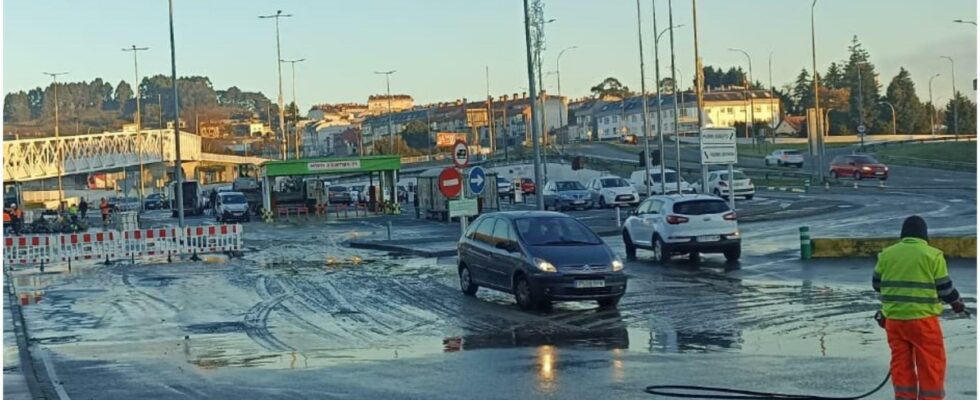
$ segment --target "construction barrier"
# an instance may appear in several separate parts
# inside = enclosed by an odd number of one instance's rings
[[[129,259],[187,254],[191,255],[220,252],[236,252],[242,249],[242,227],[237,224],[232,225],[216,225],[180,228],[171,227],[122,231],[108,231],[88,233],[38,235],[4,238],[4,249],[3,262],[5,266],[20,265],[46,264],[87,260],[109,260],[121,258]]]
[[[899,238],[811,238],[812,258],[874,257],[885,248],[898,242]],[[931,237],[928,241],[929,245],[943,251],[944,255],[951,258],[976,259],[977,247],[976,237]]]

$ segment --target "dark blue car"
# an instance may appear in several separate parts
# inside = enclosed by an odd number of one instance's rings
[[[514,294],[519,306],[524,309],[546,307],[553,301],[596,300],[601,307],[615,307],[626,290],[627,278],[623,271],[623,263],[593,231],[578,220],[561,213],[536,211],[517,211],[484,214],[472,223],[458,243],[459,264],[458,271],[461,290],[467,295],[473,296],[481,286]]]

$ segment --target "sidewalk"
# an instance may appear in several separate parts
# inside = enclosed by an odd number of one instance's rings
[[[11,307],[10,301],[11,297],[8,292],[10,286],[8,283],[4,288],[3,303],[4,301],[3,320],[3,399],[32,399],[28,384],[20,363],[20,356]]]

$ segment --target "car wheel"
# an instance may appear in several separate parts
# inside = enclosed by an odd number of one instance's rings
[[[855,180],[862,180],[862,176],[860,172],[856,171],[853,176]]]
[[[835,170],[831,170],[830,173],[830,177],[835,180],[839,178],[838,174]]]
[[[520,308],[524,310],[529,310],[534,309],[537,304],[538,304],[529,282],[525,276],[521,275],[516,278],[514,288],[514,292],[515,298]]]
[[[721,193],[719,189],[715,188],[713,192],[713,195],[719,198],[725,198]]]
[[[463,293],[468,296],[475,296],[475,295],[479,288],[479,286],[472,282],[472,277],[468,268],[465,264],[460,266],[459,272],[459,276],[460,288]]]
[[[659,263],[664,264],[668,263],[671,257],[669,249],[666,244],[662,241],[660,237],[655,235],[653,239],[653,247],[654,257]]]
[[[731,263],[738,261],[740,257],[741,251],[740,245],[736,245],[729,247],[724,250],[724,255],[727,261]]]
[[[616,296],[616,297],[597,299],[597,302],[600,308],[616,308],[622,296]]]
[[[701,254],[698,252],[694,251],[689,254],[689,260],[694,263],[699,263],[701,260]]]
[[[777,166],[782,167],[783,165],[782,161],[777,160]]]
[[[752,200],[754,196],[755,195],[746,195],[746,200]]]
[[[764,162],[765,166],[770,166],[771,164],[769,160],[767,159],[766,158]]]
[[[624,229],[623,234],[624,248],[625,246],[627,260],[636,260],[637,249],[631,238],[631,237],[628,231]]]
[[[598,204],[598,208],[603,209],[607,207],[607,204],[604,198],[604,195],[600,195]]]

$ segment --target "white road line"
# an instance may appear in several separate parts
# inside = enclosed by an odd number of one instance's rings
[[[49,350],[42,347],[35,347],[40,351],[38,352],[46,370],[49,378],[60,400],[71,400],[61,383],[57,376],[54,368],[50,361],[47,353]]]

